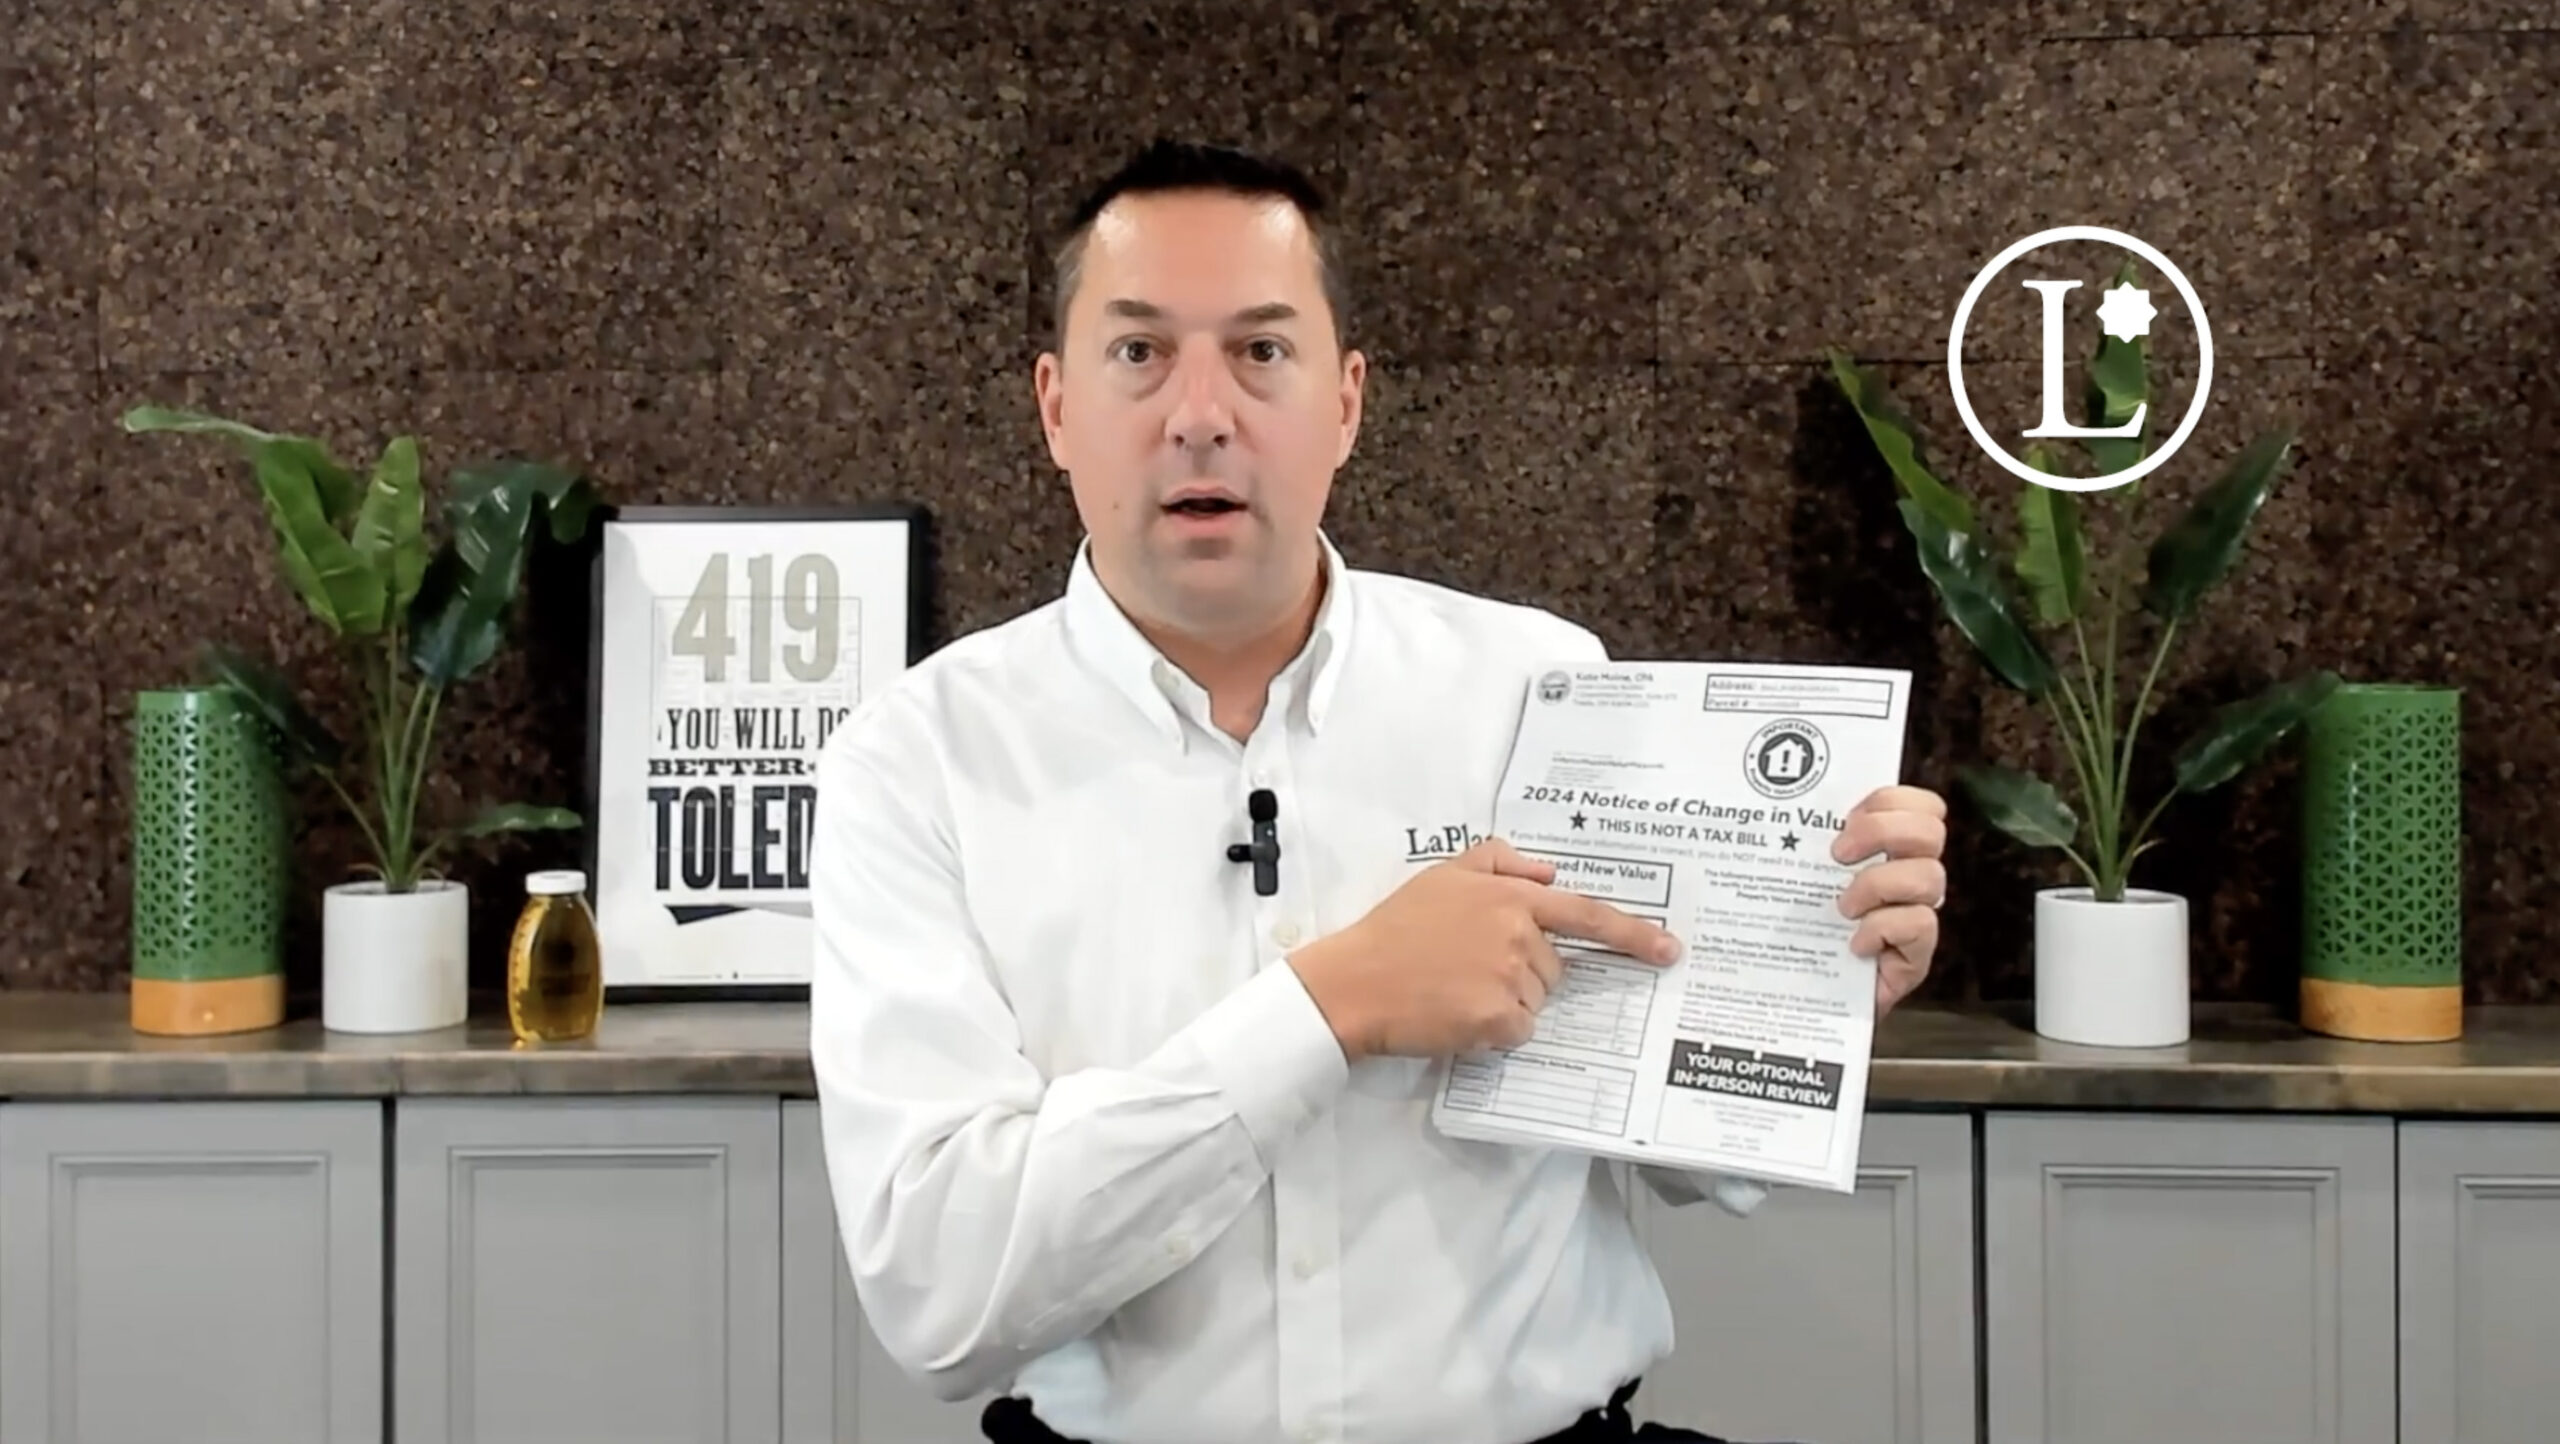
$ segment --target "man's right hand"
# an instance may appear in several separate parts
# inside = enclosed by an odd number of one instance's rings
[[[1356,924],[1296,951],[1289,959],[1351,1060],[1375,1054],[1442,1057],[1484,1047],[1515,1048],[1532,1038],[1538,1012],[1562,970],[1547,932],[1588,940],[1640,960],[1664,965],[1678,957],[1678,939],[1662,928],[1597,899],[1553,888],[1553,865],[1527,857],[1496,838],[1423,870],[1384,899]]]

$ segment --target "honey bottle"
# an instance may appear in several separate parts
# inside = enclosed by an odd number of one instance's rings
[[[568,1041],[587,1037],[594,1029],[602,1008],[603,982],[600,946],[594,918],[585,898],[586,876],[580,869],[535,871],[526,877],[526,899],[515,926],[508,954],[506,993],[511,1029],[519,1042]]]

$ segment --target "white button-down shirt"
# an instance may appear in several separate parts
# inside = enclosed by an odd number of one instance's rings
[[[840,1233],[868,1320],[891,1355],[944,1399],[1009,1389],[1064,1435],[1109,1444],[1340,1440],[1360,1444],[1510,1444],[1561,1428],[1669,1351],[1673,1321],[1664,1290],[1629,1225],[1631,1179],[1640,1174],[1667,1199],[1750,1207],[1753,1185],[1608,1164],[1571,1152],[1451,1140],[1428,1123],[1434,1063],[1382,1056],[1351,1064],[1285,958],[1290,948],[1347,926],[1416,872],[1485,836],[1528,679],[1546,663],[1605,655],[1595,635],[1547,613],[1345,566],[1327,541],[1328,593],[1309,644],[1274,683],[1260,725],[1240,744],[1211,725],[1208,696],[1135,631],[1078,552],[1063,598],[928,656],[835,733],[822,755],[814,882],[813,1061]],[[1245,799],[1257,787],[1278,796],[1279,891],[1266,899],[1225,849],[1249,838]]]

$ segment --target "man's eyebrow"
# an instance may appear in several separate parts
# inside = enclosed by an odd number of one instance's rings
[[[1238,324],[1265,324],[1296,319],[1300,313],[1289,303],[1274,301],[1248,307],[1236,313],[1231,319]],[[1114,298],[1105,304],[1105,316],[1144,320],[1162,320],[1167,315],[1162,308],[1152,303],[1133,298]]]

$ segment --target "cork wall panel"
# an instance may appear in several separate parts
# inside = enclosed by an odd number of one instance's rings
[[[87,76],[96,96],[97,316],[102,365],[167,370],[208,370],[245,364],[340,368],[388,365],[408,354],[416,327],[412,296],[419,262],[409,230],[405,174],[413,124],[398,99],[399,59],[392,31],[402,7],[388,0],[338,0],[307,6],[275,0],[227,0],[175,10],[134,0],[100,5]]]
[[[92,372],[44,369],[0,373],[0,454],[9,457],[9,524],[0,530],[0,570],[20,603],[0,612],[0,678],[29,681],[83,675],[89,662],[76,650],[97,625],[95,610],[107,582],[96,565],[98,508],[104,493],[99,461],[98,380]]]
[[[1663,90],[1658,47],[1641,39],[1468,27],[1427,6],[1418,12],[1368,15],[1349,28],[1342,48],[1350,123],[1343,142],[1343,203],[1363,219],[1350,275],[1363,307],[1362,343],[1379,359],[1423,362],[1640,363],[1655,360],[1662,243],[1659,127]],[[1439,240],[1453,229],[1476,238],[1461,248]],[[1617,157],[1606,167],[1590,164],[1598,153]]]
[[[739,370],[754,371],[888,359],[967,369],[1025,365],[1023,238],[1030,195],[1024,160],[1029,104],[1027,68],[1011,45],[974,41],[903,56],[899,64],[805,53],[775,54],[723,66],[717,162],[723,178],[721,260],[726,278],[726,324]]]
[[[2058,224],[2118,226],[2164,248],[2206,299],[2215,339],[2209,410],[2127,524],[2121,495],[2089,503],[2100,540],[2143,539],[2259,428],[2299,425],[2294,463],[2237,570],[2172,653],[2146,734],[2165,750],[2214,707],[2307,666],[2466,688],[2468,971],[2481,1000],[2560,997],[2534,889],[2560,862],[2555,452],[2549,276],[2560,272],[2560,22],[2540,0],[1723,0],[1558,6],[1519,0],[1146,0],[1141,5],[565,3],[220,0],[173,20],[136,1],[18,0],[0,91],[0,411],[9,515],[0,725],[29,779],[1,842],[0,986],[121,986],[127,725],[134,691],[187,677],[211,640],[266,651],[342,718],[353,690],[276,571],[249,476],[215,444],[122,435],[113,416],[140,400],[202,405],[323,437],[354,459],[418,434],[433,472],[502,449],[580,464],[625,502],[924,501],[934,513],[937,639],[991,624],[1054,595],[1080,532],[1069,491],[1039,438],[1029,368],[1048,337],[1053,229],[1092,178],[1160,131],[1249,144],[1298,160],[1338,197],[1358,341],[1375,365],[1362,443],[1336,482],[1332,530],[1353,560],[1561,609],[1625,654],[1865,662],[1915,671],[1911,775],[1943,789],[1975,759],[2065,773],[2050,718],[1995,683],[1920,581],[1884,470],[1820,361],[1835,343],[1877,364],[1996,528],[2012,525],[2015,485],[1967,440],[1947,384],[1946,332],[1966,283],[2009,242]],[[2285,999],[2292,976],[2295,777],[2287,758],[2170,812],[2143,879],[2193,897],[2199,995]],[[584,605],[573,579],[543,578],[524,640],[452,702],[431,807],[574,797],[583,744]],[[1939,995],[2004,998],[2027,990],[2028,892],[2069,872],[1960,815]],[[2013,274],[1985,292],[1968,333],[1967,393],[1987,425],[2014,435],[2040,407],[2040,311]],[[2159,415],[2175,419],[2201,376],[2183,301],[2149,275],[2161,317]],[[478,859],[485,969],[532,842]],[[359,856],[353,829],[315,805],[302,859],[315,887]],[[2053,247],[2027,264],[2100,283],[2110,257]]]
[[[2332,245],[2319,323],[2323,341],[2343,352],[2443,345],[2469,352],[2522,346],[2549,333],[2552,241],[2545,219],[2560,177],[2560,28],[2537,32],[2395,33],[2336,37],[2324,50],[2317,101],[2324,211],[2319,229]]]
[[[1050,261],[1054,238],[1085,189],[1138,145],[1160,133],[1188,133],[1288,156],[1337,196],[1346,189],[1342,168],[1346,105],[1340,61],[1351,12],[1278,0],[1148,0],[1133,5],[1038,7],[1021,22],[1022,48],[1027,58],[1029,207],[1023,255],[1030,275],[1026,321],[1036,342],[1047,343],[1056,293]]]
[[[1666,359],[1781,362],[1833,342],[1891,356],[1942,355],[1957,304],[1981,266],[2012,243],[2055,226],[2108,226],[2160,247],[2206,296],[2217,347],[2268,355],[2304,354],[2315,303],[2315,42],[2297,34],[2024,41],[1999,29],[1951,31],[1923,46],[1725,41],[1671,50],[1664,135],[1667,245],[1662,318]],[[2038,308],[2014,278],[2087,258],[2050,249],[2029,253],[1978,301],[1968,325],[1968,355],[2011,358],[2038,355]],[[2247,167],[2197,163],[2243,136],[2252,154]],[[2166,278],[2149,264],[2163,314],[2184,315]],[[2163,326],[2182,345],[2190,326]]]
[[[87,67],[63,56],[58,32],[48,60],[43,42],[0,64],[0,215],[0,367],[18,370],[94,370],[98,362],[96,322],[98,215],[94,131]]]
[[[27,762],[15,780],[0,831],[0,929],[5,929],[16,986],[34,980],[83,990],[114,985],[121,958],[114,944],[127,932],[120,910],[128,896],[117,843],[124,809],[113,799],[109,768],[100,746],[111,730],[96,682],[74,677],[0,682],[0,741]]]
[[[1648,561],[1658,485],[1652,369],[1637,364],[1544,366],[1448,363],[1378,368],[1368,391],[1362,443],[1337,479],[1328,520],[1336,543],[1361,564],[1560,611],[1598,632],[1617,654],[1639,651],[1653,603]]]

